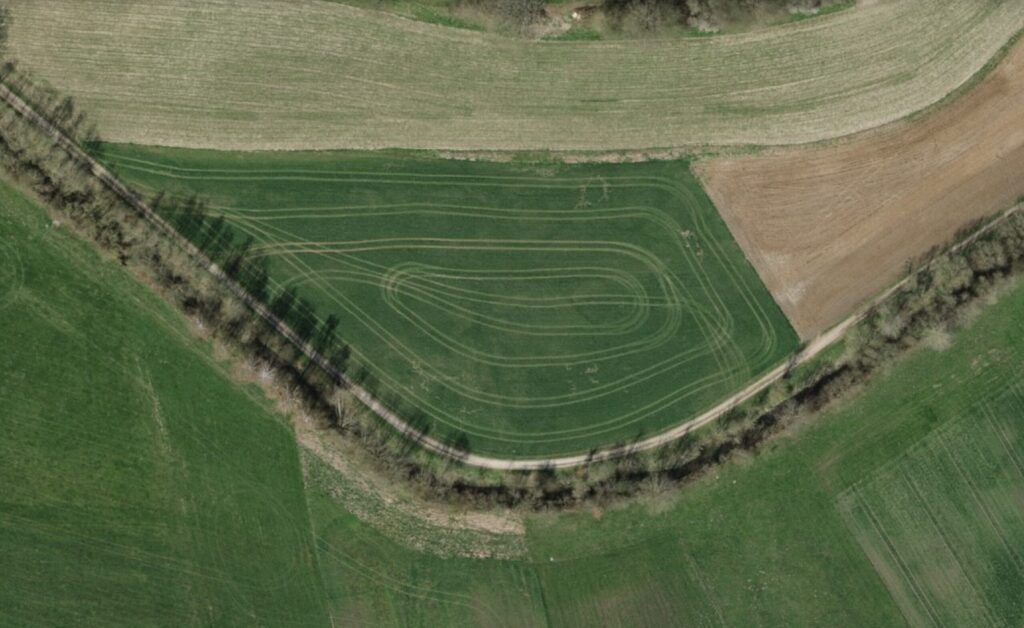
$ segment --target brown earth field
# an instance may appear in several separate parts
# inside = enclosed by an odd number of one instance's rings
[[[910,261],[918,260],[932,248],[949,243],[960,228],[1014,204],[1024,195],[1024,44],[1018,44],[982,82],[950,104],[915,119],[909,119],[825,145],[772,150],[754,155],[719,157],[698,162],[696,170],[743,250],[802,338],[812,338],[852,313],[858,306],[899,279]]]

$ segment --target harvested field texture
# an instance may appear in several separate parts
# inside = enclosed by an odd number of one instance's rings
[[[475,163],[418,156],[359,153],[241,153],[106,146],[105,161],[138,189],[209,198],[211,211],[256,241],[253,254],[269,258],[271,278],[311,300],[321,314],[339,316],[338,334],[351,346],[349,373],[370,372],[369,384],[391,408],[411,420],[422,420],[433,436],[457,443],[475,453],[515,457],[586,453],[590,448],[651,434],[700,413],[787,357],[797,345],[794,334],[683,162],[585,165]]]
[[[209,0],[201,3],[182,0],[11,0],[14,24],[9,49],[33,74],[72,94],[99,124],[101,135],[114,142],[251,150],[391,147],[488,150],[511,149],[617,150],[704,144],[791,144],[831,138],[882,125],[931,105],[970,79],[1024,24],[1024,2],[917,0],[868,3],[850,10],[753,33],[684,39],[605,42],[530,42],[414,21],[390,14],[313,0]]]
[[[921,118],[904,121],[828,146],[776,150],[752,156],[716,158],[697,165],[697,170],[735,237],[801,336],[808,339],[849,315],[857,306],[898,279],[909,262],[950,241],[960,228],[1015,204],[1024,192],[1024,45],[1018,45],[984,81],[956,101]]]

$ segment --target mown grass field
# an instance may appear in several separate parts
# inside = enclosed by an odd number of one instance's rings
[[[648,435],[699,413],[786,357],[796,346],[796,337],[682,161],[632,165],[525,165],[450,161],[414,156],[341,153],[247,154],[109,146],[103,151],[106,162],[139,189],[201,195],[238,230],[256,238],[255,254],[271,259],[271,277],[309,297],[323,314],[340,316],[339,335],[352,347],[351,372],[365,366],[384,400],[401,413],[423,413],[432,434],[482,453],[517,456],[568,454]]]
[[[173,310],[63,227],[53,227],[44,212],[6,185],[0,185],[0,487],[0,624],[9,626],[104,625],[230,625],[329,626],[295,443],[286,422],[272,413],[255,391],[235,385]]]
[[[791,144],[827,139],[878,126],[932,105],[970,79],[1024,24],[1024,6],[1020,2],[919,0],[869,3],[834,14],[751,33],[679,40],[530,42],[421,22],[386,13],[315,0],[211,0],[200,3],[183,0],[11,0],[13,20],[9,50],[34,74],[76,97],[108,140],[144,144],[250,150],[394,147],[485,150],[548,149],[610,150],[711,144]]]

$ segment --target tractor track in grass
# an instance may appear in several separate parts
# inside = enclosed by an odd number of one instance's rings
[[[291,156],[254,155],[242,165],[224,157],[183,150],[109,147],[103,151],[103,162],[139,193],[198,194],[242,236],[255,238],[255,254],[272,258],[271,292],[295,286],[325,314],[340,315],[354,366],[374,375],[374,394],[405,418],[428,418],[432,437],[461,446],[478,454],[511,459],[574,455],[659,433],[706,409],[787,359],[797,347],[797,340],[682,163],[618,167],[549,167],[463,166],[444,161],[304,154]],[[547,279],[541,276],[574,274],[595,272],[600,283]],[[581,188],[600,181],[591,197],[580,201]],[[510,285],[530,275],[530,286]]]
[[[801,352],[696,417],[650,437],[624,445],[595,450],[587,454],[525,459],[505,458],[477,455],[445,444],[408,423],[378,400],[366,389],[351,381],[335,368],[311,345],[302,340],[289,326],[275,315],[262,303],[231,278],[194,245],[182,236],[126,185],[6,86],[0,83],[0,99],[35,125],[71,155],[88,166],[95,177],[160,231],[192,255],[195,261],[200,264],[265,321],[302,351],[309,359],[338,381],[346,385],[353,395],[376,415],[403,435],[431,452],[473,466],[498,470],[532,470],[573,467],[593,462],[617,458],[635,452],[652,449],[677,439],[716,420],[731,408],[749,399],[783,377],[792,367],[808,362],[838,339],[863,318],[869,308],[865,308],[809,342]],[[872,301],[872,306],[884,299],[903,284],[904,280],[896,284]]]

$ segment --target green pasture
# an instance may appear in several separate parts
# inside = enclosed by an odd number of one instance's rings
[[[207,198],[210,214],[223,215],[238,232],[255,238],[254,255],[269,258],[271,277],[311,300],[321,314],[339,316],[338,335],[352,347],[349,372],[369,371],[371,388],[408,419],[419,419],[435,435],[482,453],[511,456],[568,454],[639,438],[692,417],[785,358],[797,345],[796,337],[683,161],[601,165],[507,164],[444,160],[414,155],[358,153],[232,153],[108,146],[103,152],[106,163],[138,189]]]
[[[1024,390],[1017,383],[992,399],[978,404],[963,416],[944,426],[840,495],[840,508],[852,531],[907,618],[913,625],[1004,626],[1024,623],[1024,598],[1020,595],[1024,577],[1024,437]]]
[[[1024,494],[1020,447],[1024,434],[1024,397],[1018,384],[1024,364],[1024,329],[1018,324],[1024,293],[1021,286],[983,313],[942,352],[924,348],[885,372],[857,399],[779,438],[756,456],[731,462],[681,490],[644,498],[627,508],[587,508],[578,512],[533,515],[527,519],[526,556],[508,561],[439,558],[408,549],[400,536],[388,538],[345,514],[317,482],[308,489],[331,605],[340,616],[375,617],[384,625],[709,626],[793,626],[1018,625],[1022,619],[1019,592],[1024,585],[1019,549],[1024,526],[1019,505]],[[348,572],[369,572],[375,580],[332,589]],[[481,591],[478,583],[487,577],[496,584]],[[865,503],[880,526],[866,518]]]
[[[7,185],[0,185],[0,487],[0,624],[7,626],[112,625],[222,625],[329,626],[294,439],[288,426],[255,391],[232,382],[179,315],[110,260],[106,260]]]
[[[887,369],[856,399],[774,440],[757,456],[728,463],[686,487],[621,507],[529,516],[522,552],[506,560],[451,555],[461,536],[440,553],[416,547],[407,527],[376,527],[344,507],[334,470],[305,453],[305,478],[289,428],[252,389],[232,382],[179,315],[9,187],[0,187],[0,481],[5,488],[0,499],[0,625],[237,625],[568,626],[1019,625],[1022,620],[1022,539],[1024,395],[1019,383],[1024,366],[1024,288],[1020,285],[983,310],[944,350],[922,349]]]

